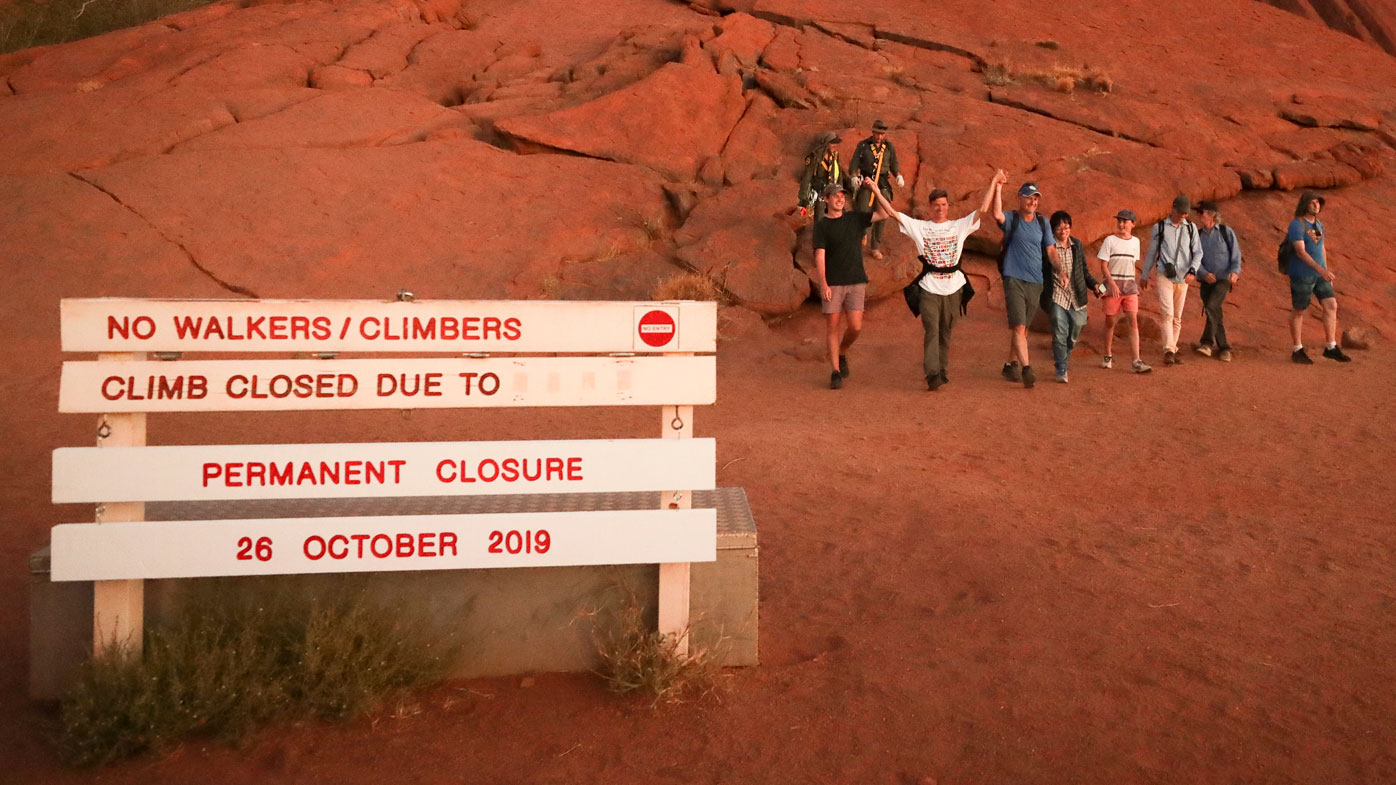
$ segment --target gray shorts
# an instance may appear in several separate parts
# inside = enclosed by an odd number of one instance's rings
[[[1028,326],[1038,307],[1043,285],[1009,277],[1002,278],[1008,323],[1010,327]]]
[[[865,306],[865,296],[867,284],[857,284],[842,286],[831,286],[831,299],[822,302],[822,313],[827,314],[835,314],[844,311],[863,311]]]

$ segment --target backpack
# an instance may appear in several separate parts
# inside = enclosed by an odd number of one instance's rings
[[[1004,234],[999,255],[997,261],[999,273],[1003,275],[1007,251],[1011,243],[1012,230],[1016,223],[1022,220],[1016,210],[1009,213],[1005,218],[1003,230]],[[1045,216],[1039,212],[1034,216],[1034,223],[1040,223],[1045,236],[1052,237],[1050,225]]]
[[[1288,239],[1287,235],[1281,241],[1277,253],[1278,271],[1282,274],[1288,274],[1290,262],[1294,255],[1293,245]]]

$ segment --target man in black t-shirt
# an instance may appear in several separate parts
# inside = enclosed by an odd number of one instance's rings
[[[823,312],[826,316],[829,354],[833,370],[830,379],[830,389],[840,389],[850,372],[846,353],[861,332],[866,288],[868,280],[863,264],[861,243],[863,234],[873,223],[886,217],[881,209],[868,213],[847,210],[847,195],[839,185],[832,184],[825,188],[826,212],[824,218],[815,222],[813,236],[814,254]],[[842,317],[845,311],[848,315],[846,329]]]

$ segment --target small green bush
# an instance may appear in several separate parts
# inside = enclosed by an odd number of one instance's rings
[[[362,714],[398,690],[425,685],[441,678],[450,660],[446,646],[432,645],[423,625],[408,623],[368,604],[360,595],[333,601],[289,601],[266,604],[195,601],[186,606],[174,624],[148,632],[143,657],[135,658],[116,650],[92,659],[61,704],[59,746],[61,758],[72,765],[90,766],[163,748],[188,737],[201,736],[235,743],[269,721],[310,717],[332,719]]]
[[[210,4],[214,0],[8,0],[0,4],[0,54],[34,46],[67,42],[145,23],[170,14]]]

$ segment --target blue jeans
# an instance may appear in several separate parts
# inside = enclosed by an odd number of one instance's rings
[[[1054,366],[1057,374],[1065,374],[1068,369],[1068,359],[1078,340],[1087,320],[1087,309],[1068,310],[1053,302],[1048,310],[1052,326]]]

